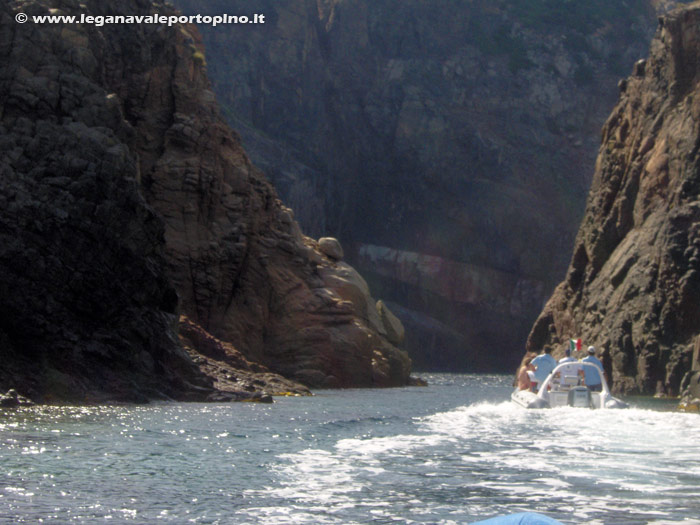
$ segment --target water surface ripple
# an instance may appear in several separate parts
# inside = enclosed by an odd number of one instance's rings
[[[593,411],[566,408],[546,411],[526,411],[509,403],[510,378],[498,376],[434,375],[428,388],[324,391],[311,398],[281,398],[273,405],[241,404],[161,404],[133,407],[45,407],[0,413],[0,522],[101,523],[105,521],[145,523],[467,523],[501,514],[528,511],[542,512],[565,523],[700,523],[700,416],[667,411],[668,405],[641,401],[624,411]]]

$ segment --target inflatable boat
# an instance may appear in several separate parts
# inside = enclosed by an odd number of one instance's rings
[[[601,409],[622,408],[628,408],[627,403],[612,396],[604,376],[596,364],[578,361],[559,364],[539,387],[537,392],[526,390],[517,390],[512,393],[511,400],[518,405],[528,409],[543,408],[553,408],[566,406],[573,407]],[[592,367],[598,372],[601,380],[601,390],[596,392],[589,389],[585,384],[585,377],[584,370],[588,367]]]

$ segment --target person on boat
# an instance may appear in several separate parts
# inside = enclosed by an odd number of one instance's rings
[[[565,357],[561,358],[558,362],[560,364],[570,362],[574,362],[577,360],[571,356],[571,348],[567,346],[565,349]]]
[[[525,353],[525,355],[518,370],[517,377],[517,385],[519,390],[531,390],[533,387],[532,377],[529,373],[534,373],[535,367],[531,361],[538,355],[532,352]]]
[[[557,361],[551,356],[551,348],[548,347],[543,350],[543,353],[539,355],[532,360],[532,364],[536,367],[534,374],[537,382],[536,390],[539,390],[539,387],[550,374],[557,365]]]
[[[588,362],[594,364],[598,369],[598,370],[588,367],[584,367],[585,380],[585,384],[591,392],[600,392],[602,389],[601,373],[603,373],[603,366],[600,360],[595,355],[595,346],[589,346],[587,350],[588,356],[581,360],[584,362]]]

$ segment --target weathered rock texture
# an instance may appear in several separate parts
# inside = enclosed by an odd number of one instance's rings
[[[559,285],[532,329],[527,346],[529,350],[538,350],[545,346],[554,346],[556,352],[569,337],[582,337],[585,343],[604,348],[611,359],[615,391],[677,394],[681,380],[690,367],[693,348],[700,345],[700,97],[700,8],[696,5],[676,11],[661,19],[648,59],[636,62],[633,75],[620,83],[620,99],[603,129],[601,147],[583,221],[578,234],[572,259],[564,282]]]
[[[196,27],[128,24],[97,26],[15,24],[14,13],[41,14],[146,15],[175,12],[170,7],[141,0],[119,1],[26,0],[0,4],[0,336],[0,389],[15,386],[20,392],[40,400],[142,399],[152,397],[203,399],[216,392],[211,362],[193,362],[191,350],[209,358],[207,338],[184,336],[189,355],[177,339],[179,312],[222,344],[230,344],[249,361],[260,363],[262,373],[277,372],[315,386],[387,386],[407,383],[411,361],[379,333],[380,322],[371,327],[366,284],[348,298],[342,295],[356,284],[346,280],[351,267],[322,255],[316,242],[302,235],[289,209],[285,208],[261,173],[250,163],[236,135],[222,122],[206,77],[202,48]],[[235,366],[232,353],[222,358]]]
[[[343,242],[347,258],[382,296],[404,306],[408,345],[419,366],[474,370],[510,366],[518,360],[528,332],[547,297],[564,274],[583,209],[600,128],[615,101],[617,80],[645,53],[655,25],[655,0],[565,2],[557,0],[382,0],[291,0],[250,2],[239,0],[174,0],[190,13],[266,14],[265,25],[203,27],[210,73],[217,93],[256,164],[262,165],[304,228],[315,235],[333,234]],[[456,294],[453,298],[423,286],[433,278],[404,280],[405,267],[390,264],[380,256],[388,250],[441,260],[446,267],[468,267],[473,286],[461,281],[457,288],[493,288],[494,272],[516,289],[501,287],[505,295]],[[513,295],[519,295],[522,308],[510,309]],[[426,326],[445,326],[438,334]]]
[[[30,2],[0,5],[2,20],[0,39],[1,70],[0,75],[0,342],[2,361],[0,377],[3,387],[16,386],[20,392],[49,401],[55,399],[86,400],[90,391],[108,392],[116,398],[137,399],[145,395],[171,396],[189,391],[189,384],[203,385],[194,366],[176,342],[177,293],[167,278],[163,244],[163,225],[139,193],[137,156],[126,145],[134,131],[121,116],[121,101],[100,85],[109,54],[104,36],[93,28],[22,25],[14,23],[14,13],[23,10],[29,15],[47,13],[45,4]]]
[[[179,338],[183,346],[202,372],[211,379],[216,392],[206,394],[209,401],[272,401],[272,395],[310,395],[309,389],[298,383],[288,380],[257,363],[251,362],[230,344],[217,339],[183,315],[180,320]]]

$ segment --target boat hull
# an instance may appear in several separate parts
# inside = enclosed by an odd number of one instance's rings
[[[629,405],[620,399],[610,396],[605,396],[598,393],[591,393],[589,398],[584,403],[581,396],[575,397],[568,394],[561,399],[555,398],[547,399],[529,391],[514,391],[511,395],[512,402],[526,409],[540,409],[562,407],[567,406],[581,408],[604,409],[617,409],[628,408]]]
[[[534,393],[526,390],[516,390],[511,395],[511,400],[516,404],[524,408],[531,409],[535,409],[550,408],[549,403],[545,400]]]
[[[511,399],[515,404],[528,409],[534,409],[566,407],[601,409],[613,409],[628,408],[627,403],[611,395],[609,388],[601,372],[600,377],[602,383],[598,385],[598,389],[590,389],[582,384],[585,378],[584,369],[596,366],[594,364],[582,362],[571,362],[558,365],[541,385],[540,391],[536,393],[528,390],[515,390],[511,395]]]

